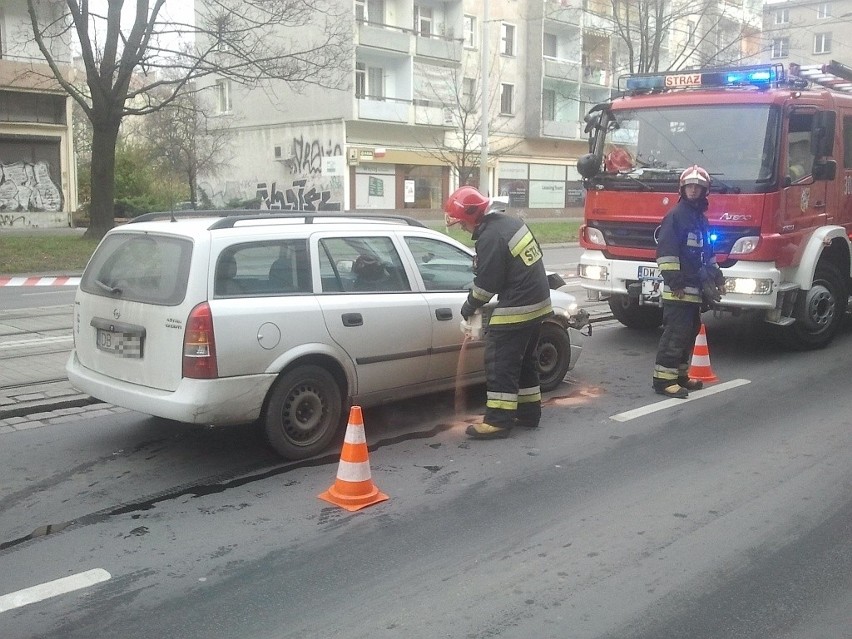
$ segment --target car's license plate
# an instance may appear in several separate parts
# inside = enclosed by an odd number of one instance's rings
[[[662,280],[659,268],[650,266],[640,265],[638,268],[638,278],[641,284],[641,303],[659,303],[661,292]]]
[[[140,336],[125,333],[109,331],[104,329],[96,329],[97,348],[103,351],[110,352],[124,358],[141,358],[142,354],[142,340]]]

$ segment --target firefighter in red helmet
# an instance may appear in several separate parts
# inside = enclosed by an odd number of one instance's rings
[[[682,172],[679,181],[680,200],[663,220],[658,234],[657,261],[663,280],[662,302],[663,312],[663,332],[659,342],[652,382],[655,391],[667,397],[686,398],[690,390],[697,390],[703,387],[702,381],[689,378],[688,373],[695,340],[700,330],[702,306],[719,301],[724,293],[724,277],[717,265],[710,241],[706,215],[711,180],[707,171],[698,165],[693,165]]]
[[[461,309],[462,317],[467,320],[495,296],[499,296],[485,332],[485,357],[487,396],[485,415],[482,423],[469,426],[466,431],[469,437],[476,439],[506,438],[513,426],[532,428],[539,426],[541,414],[541,395],[536,364],[536,354],[541,322],[552,313],[549,286],[540,248],[533,234],[521,219],[508,215],[492,206],[491,200],[472,187],[464,185],[451,194],[444,208],[448,226],[459,223],[475,240],[474,279],[473,285]]]

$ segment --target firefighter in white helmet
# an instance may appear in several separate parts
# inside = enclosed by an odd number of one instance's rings
[[[533,234],[521,219],[502,213],[490,199],[471,186],[462,186],[449,196],[444,208],[447,225],[460,224],[475,239],[474,283],[459,313],[467,320],[494,297],[499,296],[485,333],[485,358],[487,397],[485,414],[483,423],[468,426],[465,433],[473,439],[492,439],[508,437],[513,426],[536,428],[539,424],[541,413],[541,398],[536,353],[542,320],[553,314],[549,286],[540,248]]]
[[[724,293],[724,278],[716,263],[709,237],[706,212],[711,180],[707,171],[698,165],[693,165],[682,172],[679,182],[680,200],[663,220],[658,234],[657,261],[663,280],[662,302],[663,312],[663,331],[658,348],[653,375],[653,388],[659,394],[669,397],[686,398],[690,390],[697,390],[703,387],[702,381],[689,378],[688,373],[695,340],[700,330],[702,305],[719,301]]]

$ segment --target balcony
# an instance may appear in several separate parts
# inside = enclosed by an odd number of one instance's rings
[[[377,49],[381,49],[409,55],[411,51],[411,44],[412,36],[409,31],[400,27],[375,23],[358,22],[358,45]]]
[[[580,63],[572,61],[554,58],[544,57],[544,73],[545,77],[561,80],[575,82],[579,82],[580,70]]]
[[[603,86],[609,86],[610,80],[610,73],[609,69],[598,67],[591,65],[586,65],[583,69],[583,82]]]
[[[568,139],[572,140],[587,139],[580,122],[575,121],[564,121],[542,120],[542,136]]]
[[[545,4],[545,19],[566,25],[577,26],[581,24],[583,10],[580,6],[568,7],[566,3],[551,2]]]
[[[416,55],[426,57],[445,60],[460,63],[462,54],[462,43],[458,40],[450,37],[438,36],[433,35],[431,36],[416,36]]]
[[[378,96],[365,96],[357,98],[358,118],[362,120],[372,120],[407,124],[411,122],[410,112],[412,107],[410,100]]]

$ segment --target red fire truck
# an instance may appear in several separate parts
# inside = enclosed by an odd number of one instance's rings
[[[771,65],[632,75],[619,79],[619,96],[592,108],[586,118],[591,152],[577,160],[586,189],[585,218],[579,239],[584,250],[577,271],[590,299],[607,299],[615,317],[627,327],[652,328],[661,324],[660,279],[656,263],[656,238],[661,220],[678,200],[678,178],[683,169],[697,163],[709,171],[712,180],[708,214],[714,250],[725,277],[726,294],[713,310],[717,312],[755,312],[775,327],[788,345],[798,349],[822,348],[832,340],[847,309],[852,269],[852,69],[836,62],[819,66]]]

